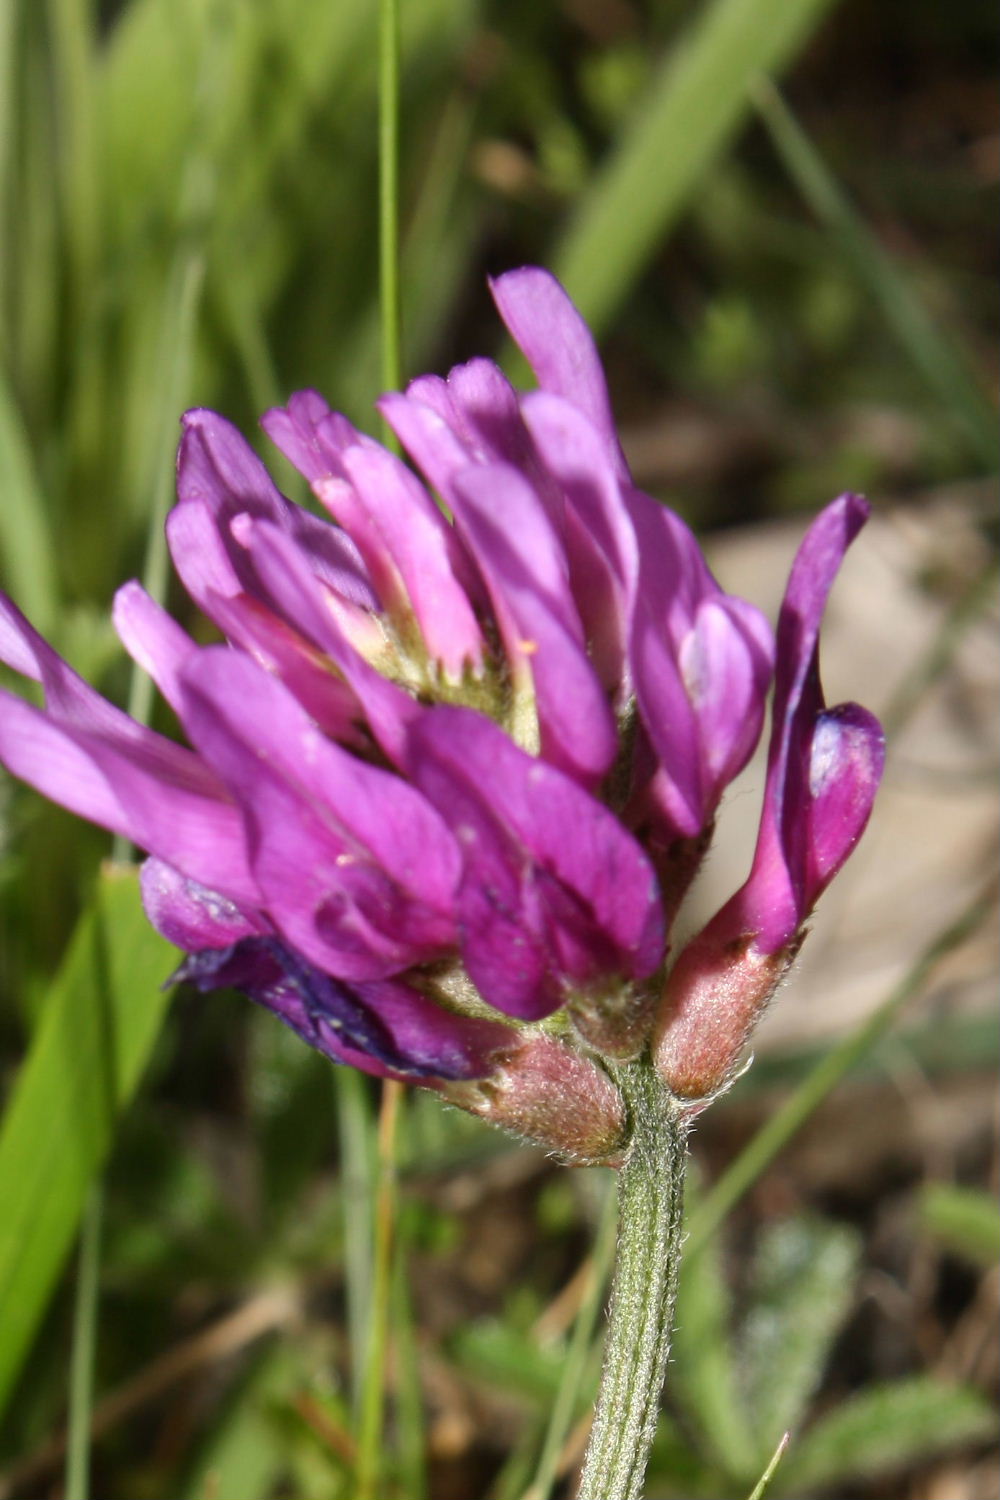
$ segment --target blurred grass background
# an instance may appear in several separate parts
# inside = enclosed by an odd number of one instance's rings
[[[409,375],[501,346],[483,277],[531,260],[559,270],[599,335],[635,475],[709,536],[739,525],[759,536],[850,486],[931,529],[908,583],[932,626],[919,654],[902,641],[890,674],[900,727],[932,692],[956,695],[955,655],[994,603],[994,220],[1000,144],[992,91],[993,9],[978,0],[841,0],[563,0],[403,0],[402,182],[404,350]],[[90,1187],[106,1165],[92,1493],[102,1500],[353,1498],[371,1284],[378,1094],[356,1075],[337,1073],[244,1003],[159,994],[173,958],[137,919],[132,883],[97,876],[108,840],[6,781],[0,784],[0,1067],[8,1105],[0,1127],[0,1495],[60,1496],[77,1230]],[[253,433],[259,410],[308,383],[369,429],[379,370],[376,264],[376,9],[370,0],[50,0],[0,5],[0,580],[80,671],[124,703],[130,682],[107,618],[113,588],[139,572],[178,609],[159,542],[181,409],[210,403]],[[741,1500],[787,1426],[803,1428],[773,1493],[978,1500],[996,1489],[985,1396],[995,1372],[980,1336],[996,1300],[996,1220],[983,1193],[996,1169],[983,1076],[997,1063],[995,1028],[961,1007],[947,1033],[928,1021],[887,1052],[875,1026],[843,1042],[847,1078],[821,1118],[841,1150],[818,1171],[799,1130],[830,1083],[808,1051],[775,1044],[699,1132],[696,1151],[706,1225],[739,1190],[739,1207],[715,1252],[691,1252],[675,1380],[647,1491],[649,1496]],[[595,1373],[609,1238],[604,1173],[569,1174],[414,1095],[399,1137],[398,1243],[380,1496],[420,1500],[538,1500],[565,1494]],[[937,1099],[965,1099],[965,1129],[914,1140],[898,1101],[904,1075]],[[899,1006],[937,994],[930,961],[896,992]],[[889,1122],[863,1175],[857,1157],[872,1113]],[[975,900],[949,951],[959,950],[983,915]]]

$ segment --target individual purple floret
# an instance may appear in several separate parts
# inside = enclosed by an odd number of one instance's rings
[[[680,955],[669,977],[657,1029],[656,1060],[663,1077],[676,1093],[701,1099],[727,1082],[749,1033],[801,942],[802,927],[819,897],[846,860],[867,824],[883,769],[884,739],[877,719],[855,703],[826,708],[819,673],[819,632],[826,600],[846,550],[868,517],[869,507],[861,497],[847,493],[827,507],[809,529],[793,564],[779,619],[772,734],[763,807],[755,855],[749,879]]]
[[[528,267],[502,276],[491,286],[500,314],[532,365],[540,388],[520,395],[487,359],[419,380],[378,403],[417,470],[354,428],[312,391],[265,415],[264,430],[307,480],[330,522],[287,501],[242,436],[220,416],[200,409],[186,414],[167,538],[179,578],[226,644],[201,647],[133,581],[118,591],[113,618],[124,645],[174,709],[192,749],[134,723],[80,680],[6,599],[0,599],[0,660],[44,686],[45,708],[0,694],[0,761],[48,796],[144,848],[143,897],[151,922],[187,954],[177,974],[201,991],[238,987],[335,1060],[425,1085],[576,1160],[620,1160],[628,1126],[614,1065],[645,1053],[656,1014],[658,1057],[677,1093],[710,1092],[720,1081],[718,1058],[749,1025],[748,967],[774,978],[799,940],[802,922],[864,828],[882,761],[879,726],[860,708],[824,710],[816,662],[820,614],[845,548],[867,512],[853,496],[835,502],[813,526],[794,567],[779,626],[774,731],[757,857],[749,881],[666,975],[670,924],[708,843],[722,793],[756,748],[776,657],[770,629],[758,610],[720,589],[684,522],[633,485],[615,432],[604,375],[589,331],[555,279]]]

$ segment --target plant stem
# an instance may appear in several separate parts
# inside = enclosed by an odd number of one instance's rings
[[[646,1059],[623,1068],[617,1078],[631,1110],[633,1131],[630,1155],[619,1176],[619,1222],[616,1266],[612,1290],[601,1386],[577,1500],[641,1500],[647,1457],[655,1431],[672,1330],[682,1234],[682,1201],[687,1128],[671,1096],[666,1091]]]

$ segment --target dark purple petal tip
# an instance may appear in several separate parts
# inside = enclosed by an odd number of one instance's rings
[[[337,1062],[350,1063],[376,1075],[415,1080],[464,1080],[482,1076],[493,1067],[496,1056],[514,1045],[516,1036],[509,1028],[497,1023],[454,1015],[401,981],[349,985],[317,969],[277,938],[255,935],[224,948],[189,954],[172,976],[172,982],[188,982],[204,994],[222,988],[235,988],[278,1016],[305,1041]]]

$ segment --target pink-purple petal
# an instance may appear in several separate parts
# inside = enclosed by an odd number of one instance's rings
[[[428,712],[414,731],[413,778],[450,825],[462,851],[464,866],[460,900],[463,952],[485,999],[509,1013],[537,1019],[565,1000],[567,982],[582,984],[616,973],[639,979],[650,973],[662,957],[663,935],[656,879],[648,860],[615,817],[560,771],[518,749],[496,725],[469,710],[439,707]]]
[[[383,396],[377,404],[380,412],[419,469],[449,507],[453,508],[453,482],[456,475],[468,466],[473,457],[467,443],[458,433],[458,418],[447,416],[427,399],[426,382],[419,382],[419,394],[411,386],[406,395],[394,393]],[[452,409],[444,381],[436,383],[445,389],[444,399],[439,403],[449,414]]]
[[[329,658],[361,704],[370,727],[384,751],[396,765],[405,765],[407,752],[407,727],[421,709],[405,691],[381,675],[355,648],[342,625],[343,612],[334,607],[336,602],[307,566],[295,544],[276,527],[265,521],[253,521],[242,529],[242,541],[259,590],[280,614]]]
[[[162,695],[176,712],[181,700],[180,675],[191,656],[198,648],[195,642],[145,590],[137,581],[132,580],[117,590],[111,615],[118,635],[132,659],[151,677]]]
[[[455,480],[456,521],[488,585],[509,661],[532,672],[544,757],[588,785],[595,785],[609,770],[618,748],[614,716],[601,683],[587,655],[582,626],[570,587],[564,550],[540,502],[518,472],[504,465],[480,465],[465,469]]]
[[[143,755],[135,745],[123,739],[115,743],[100,734],[54,717],[6,693],[0,694],[0,759],[11,771],[53,801],[131,841],[239,903],[253,905],[260,897],[247,861],[241,820],[235,808],[212,791],[219,783],[190,753],[163,741],[176,757]]]
[[[195,743],[225,781],[245,814],[255,875],[274,921],[289,941],[316,964],[347,980],[372,980],[439,957],[455,939],[452,900],[458,877],[458,852],[443,823],[416,790],[389,773],[367,765],[324,738],[283,687],[245,658],[211,648],[192,664],[186,679],[185,725]]]
[[[544,468],[557,482],[565,503],[563,526],[574,594],[602,679],[626,697],[631,689],[628,649],[629,631],[638,576],[638,550],[634,528],[623,498],[620,480],[599,434],[585,416],[564,399],[543,391],[529,394],[522,402],[524,419]]]
[[[375,448],[353,448],[344,454],[345,469],[365,519],[367,540],[373,552],[392,562],[430,653],[453,679],[458,681],[466,667],[479,668],[484,643],[474,612],[454,572],[454,533],[421,485],[395,456]],[[317,491],[336,513],[322,484]]]
[[[350,985],[322,971],[281,942],[269,937],[250,937],[223,949],[193,953],[173,976],[207,993],[223,987],[235,987],[276,1015],[308,1043],[337,1062],[347,1063],[375,1076],[397,1078],[403,1081],[476,1078],[490,1071],[498,1055],[516,1045],[516,1036],[507,1026],[483,1019],[459,1016],[446,1011],[411,986],[397,979]]]
[[[623,481],[628,479],[627,466],[617,437],[602,365],[590,330],[559,282],[547,271],[534,267],[525,267],[504,274],[490,283],[492,295],[506,326],[528,360],[542,389],[565,398],[585,415],[601,435],[610,461]]]
[[[356,547],[346,534],[290,502],[280,494],[264,467],[240,433],[230,423],[211,411],[196,409],[185,414],[183,435],[178,457],[178,496],[180,505],[196,503],[208,507],[225,542],[225,531],[234,517],[243,514],[271,521],[294,540],[314,573],[345,599],[367,608],[375,607],[374,598]]]
[[[153,927],[172,944],[191,953],[208,948],[225,948],[246,937],[267,933],[270,927],[257,911],[242,909],[234,902],[185,875],[161,859],[150,857],[144,861],[140,871],[140,884],[144,910]]]
[[[884,734],[876,717],[856,704],[845,704],[819,714],[811,742],[809,773],[811,839],[809,853],[809,866],[805,884],[808,899],[814,900],[835,876],[855,846],[868,821],[884,765]]]
[[[0,660],[44,686],[46,714],[54,723],[87,732],[110,750],[132,757],[140,767],[153,775],[211,797],[219,795],[219,786],[191,752],[136,722],[90,687],[35,630],[7,596],[0,594]]]
[[[826,710],[819,672],[819,632],[827,598],[847,548],[868,517],[869,507],[862,497],[847,493],[828,506],[811,526],[794,561],[779,619],[772,730],[767,777],[758,841],[750,877],[716,920],[734,931],[754,935],[757,948],[766,955],[776,951],[790,940],[860,836],[867,821],[882,770],[884,750],[882,730],[872,715],[852,704]]]
[[[359,445],[374,449],[379,446],[356,430],[345,417],[332,411],[319,393],[313,390],[305,390],[292,394],[285,408],[272,408],[262,417],[261,426],[285,457],[313,484],[322,479],[343,475],[342,455],[347,447]]]
[[[708,800],[714,807],[726,785],[740,772],[755,749],[762,727],[766,694],[772,670],[769,634],[761,617],[761,629],[755,628],[757,612],[738,601],[719,595],[705,599],[697,610],[691,632],[680,648],[681,673],[696,715]]]

